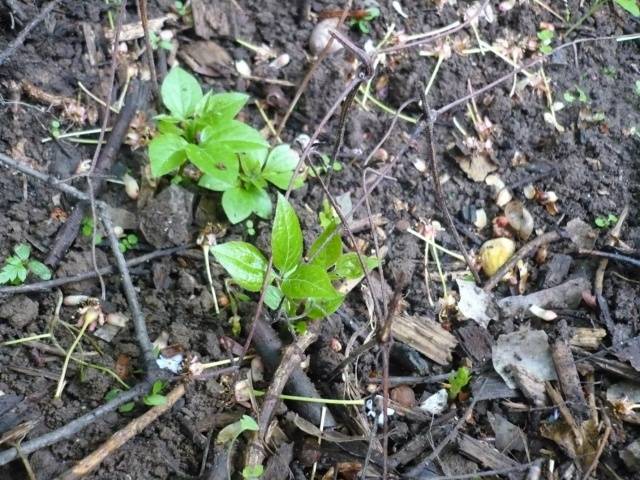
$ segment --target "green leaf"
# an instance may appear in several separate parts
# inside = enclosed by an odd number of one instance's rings
[[[186,153],[189,160],[201,170],[206,176],[205,180],[200,179],[199,184],[200,185],[211,190],[220,191],[227,190],[238,185],[239,164],[237,155],[225,148],[215,148],[215,145],[204,148],[196,145],[190,144],[186,148]]]
[[[336,275],[342,278],[355,279],[363,275],[362,268],[356,252],[348,252],[340,257],[336,262],[335,271]]]
[[[319,235],[310,248],[307,255],[311,264],[318,265],[322,267],[326,270],[334,265],[342,253],[342,241],[339,233],[335,233],[337,228],[337,223],[333,222]]]
[[[180,119],[174,117],[168,116],[158,116],[155,118],[157,131],[161,134],[172,134],[180,136],[183,136],[184,132],[178,125]]]
[[[284,279],[281,287],[284,295],[290,299],[313,299],[317,298],[324,299],[335,299],[337,292],[332,285],[328,274],[323,268],[316,265],[310,265],[302,264],[292,273]]]
[[[264,468],[263,465],[254,465],[250,466],[245,466],[242,471],[243,478],[248,479],[256,479],[262,476],[264,472]]]
[[[470,382],[471,378],[471,373],[469,369],[465,367],[460,367],[457,371],[453,372],[449,375],[448,381],[449,385],[449,399],[455,399],[465,386]]]
[[[252,209],[260,218],[267,219],[271,217],[272,211],[272,203],[271,199],[268,194],[264,189],[252,185],[246,190],[252,198]]]
[[[125,403],[118,408],[119,412],[123,413],[127,413],[133,410],[135,406],[135,402],[131,401],[133,402],[129,402]]]
[[[273,258],[273,265],[283,274],[287,273],[298,265],[301,261],[303,249],[303,237],[298,218],[295,211],[283,195],[278,194],[277,206],[272,231],[271,243]]]
[[[254,196],[251,192],[239,186],[225,191],[222,197],[222,205],[225,213],[231,223],[235,224],[240,222],[247,218],[254,210]]]
[[[228,121],[218,122],[203,129],[201,136],[201,143],[206,145],[217,144],[226,148],[234,152],[244,152],[268,148],[268,143],[255,128],[236,120],[230,120]]]
[[[554,36],[554,32],[553,31],[544,29],[545,30],[538,31],[537,34],[538,39],[539,39],[544,42],[548,42],[552,40]]]
[[[242,429],[242,431],[258,431],[259,427],[255,419],[247,415],[243,415],[239,422],[240,422],[240,426]]]
[[[299,161],[299,156],[296,151],[292,150],[289,145],[283,144],[274,148],[270,153],[263,171],[263,177],[279,188],[283,190],[287,189],[294,171]],[[303,177],[299,175],[294,184],[294,188],[299,188],[305,182]]]
[[[335,297],[328,299],[321,299],[323,300],[315,299],[310,302],[310,307],[307,315],[309,318],[314,320],[324,318],[336,311],[344,301],[345,296],[336,291]]]
[[[595,225],[600,228],[605,228],[608,224],[607,219],[603,217],[597,217],[594,221]]]
[[[247,94],[236,92],[226,92],[211,95],[207,94],[200,103],[198,110],[202,115],[208,119],[226,119],[230,120],[234,118],[246,104],[249,98]]]
[[[116,398],[121,392],[121,390],[117,388],[112,388],[112,389],[108,391],[104,398],[106,401],[110,401]]]
[[[615,3],[635,17],[640,17],[640,9],[636,0],[614,0]]]
[[[186,153],[185,148],[188,144],[186,140],[179,136],[174,134],[165,134],[155,137],[149,144],[149,154],[152,176],[159,177],[168,173],[179,167],[186,160]]]
[[[28,260],[29,256],[30,256],[31,248],[28,244],[24,243],[23,243],[14,247],[14,251],[16,255],[21,261],[25,261]]]
[[[216,438],[216,443],[221,444],[232,442],[241,434],[245,431],[258,431],[259,428],[256,422],[251,416],[243,415],[241,419],[226,426],[219,432]]]
[[[570,103],[574,102],[576,98],[575,97],[573,94],[568,91],[565,91],[563,95],[564,100],[568,103]]]
[[[181,119],[186,119],[194,114],[197,106],[203,96],[202,90],[196,78],[181,68],[175,66],[169,73],[164,80],[161,87],[161,92],[163,103],[172,115]]]
[[[153,384],[151,389],[151,393],[153,394],[157,394],[161,393],[165,386],[164,382],[161,380],[156,380]]]
[[[42,280],[47,280],[51,279],[52,275],[51,270],[44,264],[36,260],[32,260],[28,262],[28,268],[34,275]]]
[[[282,300],[283,295],[281,290],[277,287],[273,285],[268,285],[265,292],[264,302],[271,310],[275,310],[279,307]]]
[[[225,269],[238,285],[245,289],[253,292],[257,292],[261,289],[267,267],[267,261],[260,251],[254,246],[248,243],[239,241],[233,241],[214,246],[210,250],[216,259]]]
[[[22,283],[25,281],[28,273],[28,270],[24,267],[17,270],[17,280],[19,280],[21,284]]]
[[[0,272],[0,284],[4,285],[13,281],[15,277],[10,273],[6,265]]]
[[[260,149],[244,153],[240,155],[240,162],[242,166],[242,169],[245,174],[250,176],[255,175],[259,175],[263,165],[267,157],[268,149]]]
[[[165,396],[160,394],[152,394],[145,396],[143,399],[144,404],[150,406],[155,406],[162,405],[166,404],[167,400]]]

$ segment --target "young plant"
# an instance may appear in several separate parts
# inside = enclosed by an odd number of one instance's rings
[[[223,445],[228,444],[229,451],[231,451],[235,442],[240,435],[247,431],[258,431],[259,427],[256,421],[251,417],[247,415],[243,415],[241,419],[224,427],[218,434],[216,438],[216,443]],[[248,465],[243,468],[242,475],[244,479],[255,479],[262,476],[264,469],[262,465]],[[227,455],[229,467],[231,454]]]
[[[581,103],[589,103],[589,98],[585,92],[580,88],[580,87],[576,86],[572,89],[564,92],[563,97],[566,102],[570,104],[577,101]]]
[[[640,17],[640,8],[638,4],[637,0],[614,0],[614,4],[615,3],[629,13],[634,17]]]
[[[153,383],[151,390],[148,394],[143,397],[143,402],[145,405],[152,406],[164,405],[166,402],[166,396],[162,394],[163,391],[166,387],[166,381],[158,380]]]
[[[469,369],[465,367],[460,367],[459,369],[449,375],[448,381],[449,399],[455,399],[462,390],[463,388],[467,386],[471,379],[471,373]]]
[[[31,249],[29,245],[23,243],[14,247],[14,255],[7,258],[3,267],[0,271],[0,285],[5,284],[20,285],[25,281],[29,273],[31,273],[42,280],[50,280],[52,275],[48,267],[42,263],[34,259],[30,259]]]
[[[554,31],[545,29],[537,32],[537,37],[539,41],[539,45],[538,49],[540,53],[546,55],[550,54],[553,50],[551,46],[552,41],[554,37]]]
[[[269,151],[269,145],[256,129],[235,119],[248,100],[247,94],[234,92],[213,94],[209,92],[204,94],[196,79],[184,70],[177,67],[172,69],[163,82],[161,89],[162,101],[171,114],[156,116],[158,133],[148,146],[152,174],[157,177],[174,172],[180,174],[187,160],[200,170],[199,185],[210,190],[222,192],[222,206],[231,223],[239,223],[254,213],[263,218],[271,216],[272,204],[265,187],[270,183],[281,189],[287,188],[298,162],[298,155],[287,145],[280,145]],[[293,187],[301,186],[304,180],[300,177]]]
[[[122,253],[126,253],[127,251],[132,249],[136,247],[139,243],[139,239],[137,235],[132,233],[133,234],[128,234],[119,240],[118,245],[119,248]]]
[[[603,229],[612,227],[618,221],[618,217],[611,213],[606,216],[598,216],[594,221],[595,225],[599,228]]]
[[[343,253],[343,246],[341,238],[337,231],[338,225],[335,221],[325,228],[303,256],[303,237],[298,218],[293,208],[283,196],[279,194],[271,237],[271,245],[274,270],[268,280],[265,301],[268,307],[274,310],[282,306],[291,318],[304,318],[317,319],[322,318],[336,311],[344,300],[344,295],[337,290],[333,283],[348,279],[360,278],[363,273],[357,254],[353,252]],[[212,254],[240,287],[251,292],[259,292],[264,281],[268,262],[264,255],[254,246],[248,243],[239,241],[232,241],[211,247]],[[365,257],[366,269],[374,268],[377,263],[375,258]]]
[[[371,7],[362,11],[358,11],[348,23],[350,27],[357,27],[360,31],[362,33],[366,34],[370,32],[370,25],[371,21],[380,16],[380,10],[376,7]]]
[[[81,232],[84,237],[91,238],[93,234],[94,227],[93,226],[93,221],[91,217],[86,217],[82,220],[81,227]],[[97,233],[96,236],[96,242],[95,240],[96,245],[100,245],[102,242],[102,236]]]

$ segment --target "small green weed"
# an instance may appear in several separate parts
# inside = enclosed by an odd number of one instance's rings
[[[150,41],[152,49],[155,50],[161,48],[168,51],[172,51],[172,44],[170,40],[164,39],[154,31],[150,31],[149,36]]]
[[[182,17],[187,15],[189,12],[189,8],[184,2],[180,1],[175,1],[174,4],[175,11],[176,11],[178,15]]]
[[[316,173],[319,174],[325,174],[331,171],[338,172],[342,171],[343,167],[342,163],[338,161],[334,161],[332,162],[329,156],[325,154],[320,155],[322,165],[315,165],[315,173],[312,169],[307,173],[311,177],[316,177]]]
[[[351,27],[356,27],[362,33],[366,34],[370,32],[370,24],[372,21],[380,16],[380,10],[376,7],[371,7],[366,9],[364,15],[349,20],[348,25]]]
[[[81,227],[81,232],[84,237],[91,238],[93,234],[94,225],[93,221],[91,217],[86,217],[82,220]],[[103,239],[100,234],[96,233],[96,239],[95,241],[96,245],[100,245]]]
[[[451,373],[448,378],[449,399],[455,399],[462,390],[462,389],[468,385],[471,379],[471,373],[469,369],[465,367],[460,367],[459,369]]]
[[[569,90],[565,91],[563,97],[566,102],[570,104],[578,101],[581,103],[589,103],[589,98],[585,92],[579,87],[575,86],[574,88]]]
[[[133,249],[137,246],[139,242],[139,237],[135,234],[128,234],[120,239],[118,245],[119,248],[122,253],[126,253],[129,250]]]
[[[218,434],[216,438],[216,443],[222,445],[228,444],[228,449],[231,450],[238,437],[243,433],[249,431],[258,431],[259,427],[256,421],[251,417],[247,415],[243,415],[239,420],[224,427]],[[264,467],[261,465],[248,465],[243,468],[242,475],[244,479],[255,479],[263,475]],[[227,457],[230,458],[231,454]]]
[[[549,54],[554,50],[551,46],[552,41],[555,35],[554,31],[545,29],[537,32],[537,37],[539,40],[539,44],[538,48],[539,52],[545,55]]]
[[[348,279],[358,278],[364,274],[355,252],[344,253],[341,237],[336,231],[339,225],[335,222],[328,225],[308,249],[306,257],[302,257],[304,248],[302,231],[295,210],[283,196],[279,194],[271,237],[274,272],[269,280],[265,296],[265,302],[268,307],[275,310],[282,305],[290,317],[315,319],[322,318],[334,312],[342,303],[345,296],[334,287],[333,282]],[[233,241],[211,247],[211,251],[217,260],[241,288],[251,292],[259,292],[262,286],[267,268],[267,259],[256,247],[248,243],[239,241]],[[365,257],[366,267],[370,269],[377,265],[376,258]]]
[[[614,0],[614,2],[633,16],[636,17],[640,17],[640,8],[638,5],[637,0]]]
[[[167,385],[163,380],[158,380],[154,382],[149,393],[143,397],[143,403],[148,406],[153,406],[164,405],[167,401],[166,396],[162,393]],[[116,398],[123,391],[118,388],[113,388],[108,391],[104,398],[106,401],[110,401]],[[127,413],[132,411],[135,407],[135,402],[131,401],[123,404],[117,410],[122,413]]]
[[[30,259],[31,251],[31,247],[27,244],[22,243],[14,247],[14,255],[7,258],[3,267],[0,271],[0,284],[4,284],[21,285],[26,279],[28,274],[31,273],[42,280],[49,280],[52,276],[50,269],[42,263],[34,259]]]
[[[597,227],[603,229],[612,227],[618,221],[618,217],[611,213],[606,216],[599,216],[595,218],[594,223]]]
[[[265,219],[272,215],[272,202],[266,190],[269,183],[281,189],[287,188],[298,162],[298,155],[286,143],[269,150],[269,145],[256,129],[234,118],[249,100],[246,94],[234,92],[213,94],[209,92],[204,95],[197,79],[182,69],[177,67],[172,69],[163,82],[161,90],[163,103],[171,114],[156,116],[158,135],[149,143],[149,154],[152,174],[157,177],[181,170],[187,159],[202,172],[198,185],[211,190],[222,192],[222,206],[231,223],[239,223],[254,213]],[[304,182],[303,177],[298,177],[293,188],[299,188]]]

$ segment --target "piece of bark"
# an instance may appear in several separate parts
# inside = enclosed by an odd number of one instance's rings
[[[573,257],[563,254],[555,254],[548,263],[547,268],[547,272],[544,279],[543,288],[549,288],[554,287],[562,283],[567,276],[573,261]]]
[[[460,434],[458,438],[458,447],[460,452],[489,469],[503,469],[520,466],[517,462],[491,446],[486,442],[475,439],[465,434]]]
[[[227,8],[232,3],[228,2],[221,2],[217,0],[192,0],[191,4],[191,8],[194,24],[194,28],[196,35],[206,40],[215,37],[228,37],[231,33]]]
[[[142,38],[144,37],[144,29],[141,21],[140,21],[122,25],[122,26],[119,36],[119,42],[126,42]],[[157,34],[162,28],[165,22],[170,19],[175,21],[176,17],[172,14],[148,20],[148,25],[149,31]],[[115,37],[115,31],[111,29],[106,29],[104,35],[107,40],[113,40]]]
[[[568,402],[570,410],[578,420],[585,420],[588,416],[588,409],[576,367],[574,358],[567,340],[563,338],[558,338],[553,344],[551,348],[553,361],[556,368],[559,383],[563,393]]]
[[[533,403],[535,407],[542,407],[546,405],[545,387],[543,382],[518,365],[512,365],[510,372],[517,386],[521,391],[525,397]]]
[[[557,286],[543,290],[527,295],[520,295],[507,297],[498,301],[498,305],[502,317],[506,318],[523,317],[533,316],[529,310],[532,305],[545,309],[573,309],[578,306],[582,298],[582,292],[587,291],[591,289],[591,284],[589,280],[585,278],[579,277],[568,281]]]
[[[490,374],[488,375],[474,376],[471,385],[473,396],[477,401],[519,397],[519,393],[515,389],[511,389],[497,374]]]
[[[440,365],[448,365],[452,360],[452,352],[458,343],[457,339],[451,333],[446,330],[438,323],[425,317],[405,315],[398,315],[393,321],[392,326],[392,334],[396,339],[405,343]]]
[[[606,337],[607,333],[605,329],[597,328],[573,328],[572,330],[571,337],[569,341],[572,347],[578,347],[593,350],[598,348],[602,340]]]
[[[460,343],[462,347],[477,364],[481,365],[491,359],[492,345],[492,338],[486,329],[476,324],[470,324],[460,328],[455,332],[460,339]]]

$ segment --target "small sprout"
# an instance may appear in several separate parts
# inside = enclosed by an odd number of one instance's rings
[[[94,226],[93,221],[91,217],[86,217],[82,220],[81,227],[81,232],[84,237],[91,238],[93,235]],[[103,239],[100,234],[96,233],[95,241],[96,245],[100,245]]]
[[[256,234],[255,227],[254,229],[254,224],[252,220],[247,220],[245,223],[245,225],[246,231],[249,236],[255,236]]]
[[[636,80],[634,84],[634,92],[636,96],[640,97],[640,80]]]
[[[159,36],[156,32],[152,31],[149,34],[150,43],[153,50],[157,50],[159,48],[169,51],[171,51],[173,46],[170,39],[164,38],[166,37],[162,35],[163,31]]]
[[[121,252],[125,253],[129,250],[133,249],[139,244],[139,239],[137,235],[132,233],[133,234],[128,234],[119,240],[118,245]]]
[[[251,480],[260,478],[264,474],[264,469],[263,465],[255,465],[251,466],[245,466],[242,472],[243,479]]]
[[[480,262],[482,268],[486,275],[491,276],[495,274],[509,259],[515,252],[515,242],[508,238],[501,237],[489,240],[482,245],[479,252]]]
[[[602,69],[602,73],[606,76],[610,77],[614,77],[616,75],[616,71],[614,67],[610,66],[607,66]]]
[[[14,255],[7,257],[4,265],[0,271],[0,285],[4,284],[21,285],[26,279],[29,272],[42,280],[49,280],[52,276],[50,269],[42,263],[34,259],[30,259],[31,247],[27,244],[22,243],[14,247]]]
[[[640,17],[640,8],[636,0],[614,0],[614,4],[615,3],[629,13],[634,17]]]
[[[555,34],[553,30],[543,29],[537,32],[537,37],[539,41],[539,45],[538,48],[539,52],[545,55],[551,54],[553,50],[551,44]]]
[[[50,130],[51,136],[55,139],[57,139],[60,135],[61,134],[60,129],[60,122],[57,120],[51,120],[50,125]]]
[[[161,380],[158,380],[153,383],[151,390],[148,394],[143,397],[143,402],[145,405],[152,406],[164,405],[167,401],[166,397],[162,393],[166,386],[165,382]]]
[[[448,383],[447,387],[449,392],[449,399],[455,399],[462,390],[462,389],[468,385],[471,379],[471,374],[470,370],[466,367],[461,367],[456,371],[451,373],[448,378]]]
[[[174,1],[174,8],[177,14],[182,17],[187,15],[189,12],[189,7],[184,3],[186,2],[179,1],[175,0],[177,1]]]
[[[580,103],[589,103],[589,98],[586,94],[580,87],[577,86],[572,89],[564,92],[563,97],[566,102],[570,104],[578,100]]]
[[[376,7],[371,7],[362,11],[358,11],[349,22],[348,25],[351,27],[357,27],[360,31],[362,33],[366,34],[370,32],[370,25],[371,21],[380,16],[380,10]]]
[[[618,217],[611,213],[606,216],[600,216],[595,218],[594,222],[597,227],[603,229],[612,227],[618,221]]]

